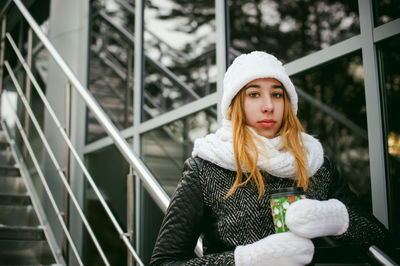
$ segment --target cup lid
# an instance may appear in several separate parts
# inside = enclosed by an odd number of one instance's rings
[[[270,194],[272,197],[275,194],[303,194],[304,192],[304,191],[303,187],[286,187],[277,189],[271,191]]]

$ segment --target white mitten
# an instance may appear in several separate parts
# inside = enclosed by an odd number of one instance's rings
[[[322,201],[310,199],[301,199],[291,204],[286,213],[286,224],[291,231],[300,236],[307,238],[313,238],[332,235],[340,235],[347,231],[349,223],[349,217],[347,209],[343,203],[335,199],[331,199],[326,201]]]
[[[314,252],[314,246],[311,240],[298,236],[290,232],[285,232],[271,235],[253,243],[243,246],[237,246],[234,251],[235,266],[259,266],[263,265],[265,266],[272,265],[276,266],[283,265],[287,265],[296,266],[305,265],[311,262]]]

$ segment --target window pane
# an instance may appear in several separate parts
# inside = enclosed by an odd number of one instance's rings
[[[145,66],[143,101],[143,120],[150,119],[158,115],[179,107],[216,91],[216,77],[217,72],[215,62],[215,14],[214,1],[164,0],[166,1],[146,1],[145,14],[145,30],[144,34]]]
[[[216,108],[213,107],[167,125],[149,132],[142,135],[142,159],[158,180],[166,192],[171,196],[175,190],[176,186],[182,175],[183,164],[185,160],[191,156],[193,145],[193,141],[197,138],[204,136],[209,133],[216,131],[217,127],[216,114]]]
[[[385,132],[387,140],[387,159],[389,163],[388,176],[390,213],[390,217],[391,227],[395,234],[400,238],[400,196],[399,194],[400,188],[400,123],[398,117],[400,113],[400,71],[399,67],[400,61],[400,53],[398,48],[400,45],[400,38],[398,35],[396,38],[388,40],[379,45],[379,47],[382,57],[381,73],[383,73],[381,85],[385,95],[383,107],[387,109],[384,112],[386,119],[386,125]]]
[[[387,0],[383,1],[381,0],[376,0],[375,2],[374,0],[375,21],[376,25],[378,26],[391,21],[395,19],[400,17],[400,1],[396,0]]]
[[[370,179],[366,113],[363,70],[361,56],[358,52],[349,56],[337,60],[328,64],[295,76],[293,80],[299,92],[299,111],[298,115],[308,133],[317,136],[323,145],[325,154],[336,163],[338,170],[347,181],[354,192],[371,206]],[[304,98],[305,93],[309,96]]]
[[[342,0],[330,1],[325,0],[311,1],[294,1],[286,0],[282,1],[270,0],[235,1],[231,0],[229,6],[230,36],[231,47],[242,53],[254,50],[262,50],[274,54],[284,62],[290,61],[327,47],[331,45],[360,33],[359,24],[358,6],[357,1],[346,1]]]
[[[126,232],[126,227],[127,215],[126,211],[127,207],[127,175],[129,172],[129,165],[119,151],[115,146],[110,146],[98,151],[91,153],[86,156],[86,163],[87,167],[110,209],[122,228]],[[127,250],[110,219],[106,213],[94,191],[88,182],[85,182],[85,213],[91,226],[111,265],[126,265]],[[102,265],[104,264],[94,244],[89,235],[86,231],[85,241],[86,252],[85,265]]]
[[[133,14],[129,8],[129,4],[122,5],[116,1],[105,1],[96,0],[91,2],[91,12],[93,15],[91,21],[90,38],[89,77],[89,89],[98,102],[118,129],[121,130],[133,126],[133,98],[132,94],[133,68],[133,42],[127,39],[123,33],[118,29],[123,29],[128,32],[133,36],[134,20]],[[100,125],[92,112],[88,110],[87,136],[86,142],[89,143],[106,135],[106,133]]]

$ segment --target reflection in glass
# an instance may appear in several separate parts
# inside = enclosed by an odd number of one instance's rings
[[[397,238],[400,237],[400,198],[399,194],[400,186],[400,123],[398,117],[400,113],[400,72],[399,68],[400,60],[400,53],[398,48],[400,44],[400,37],[396,37],[396,38],[388,40],[378,46],[382,56],[381,72],[383,75],[381,78],[382,89],[385,96],[383,101],[384,113],[386,124],[385,132],[387,140],[387,159],[389,163],[388,177],[390,221],[392,229]]]
[[[146,1],[144,21],[145,25],[144,37],[145,67],[143,102],[143,120],[150,119],[158,115],[179,107],[216,91],[216,77],[217,71],[215,63],[215,18],[214,1],[199,1],[169,0],[159,1]]]
[[[125,35],[118,29],[122,29],[132,35],[134,25],[133,12],[128,8],[129,4],[122,5],[121,2],[96,0],[91,2],[91,12],[92,14],[90,34],[89,83],[89,89],[98,102],[119,130],[124,129],[133,125],[132,84],[133,80],[133,42],[127,39]],[[106,135],[104,131],[97,121],[92,112],[88,111],[87,136],[86,142],[89,143]]]
[[[230,46],[241,53],[246,53],[253,50],[262,50],[273,54],[284,62],[288,62],[308,54],[312,52],[320,50],[355,35],[360,34],[359,25],[358,6],[357,1],[346,1],[342,0],[330,1],[326,0],[308,1],[294,1],[286,0],[282,1],[272,0],[267,1],[263,0],[242,0],[236,1],[230,0],[229,5],[230,41]]]
[[[298,116],[302,122],[306,131],[318,137],[322,144],[326,155],[335,162],[340,173],[348,182],[352,190],[360,197],[371,206],[369,159],[367,132],[366,110],[363,69],[360,52],[351,55],[331,63],[295,76],[293,80],[299,92],[299,111]],[[305,92],[312,99],[304,98]]]
[[[86,155],[86,165],[100,191],[123,230],[127,232],[126,227],[127,213],[126,215],[127,201],[126,194],[127,186],[126,182],[129,169],[129,165],[119,151],[115,146],[109,146],[99,151]],[[89,183],[85,181],[85,213],[91,226],[111,265],[126,265],[126,248],[119,236],[116,230]],[[102,265],[104,264],[88,233],[86,231],[85,243],[86,250],[85,265]]]
[[[206,135],[217,130],[216,112],[216,108],[213,107],[167,125],[155,130],[149,132],[142,135],[142,159],[150,170],[158,180],[166,192],[171,196],[175,190],[177,184],[182,174],[183,164],[186,159],[191,156],[193,145],[195,139]]]
[[[386,1],[379,0],[375,0],[374,3],[375,22],[376,26],[378,26],[384,24],[400,17],[400,1],[396,0],[384,0]]]

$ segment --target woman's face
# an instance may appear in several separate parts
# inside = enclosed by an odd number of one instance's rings
[[[244,103],[246,124],[254,129],[258,134],[267,138],[272,138],[276,136],[280,129],[282,124],[284,109],[284,97],[283,99],[284,88],[278,80],[271,78],[262,78],[251,81],[244,88],[245,92]]]

